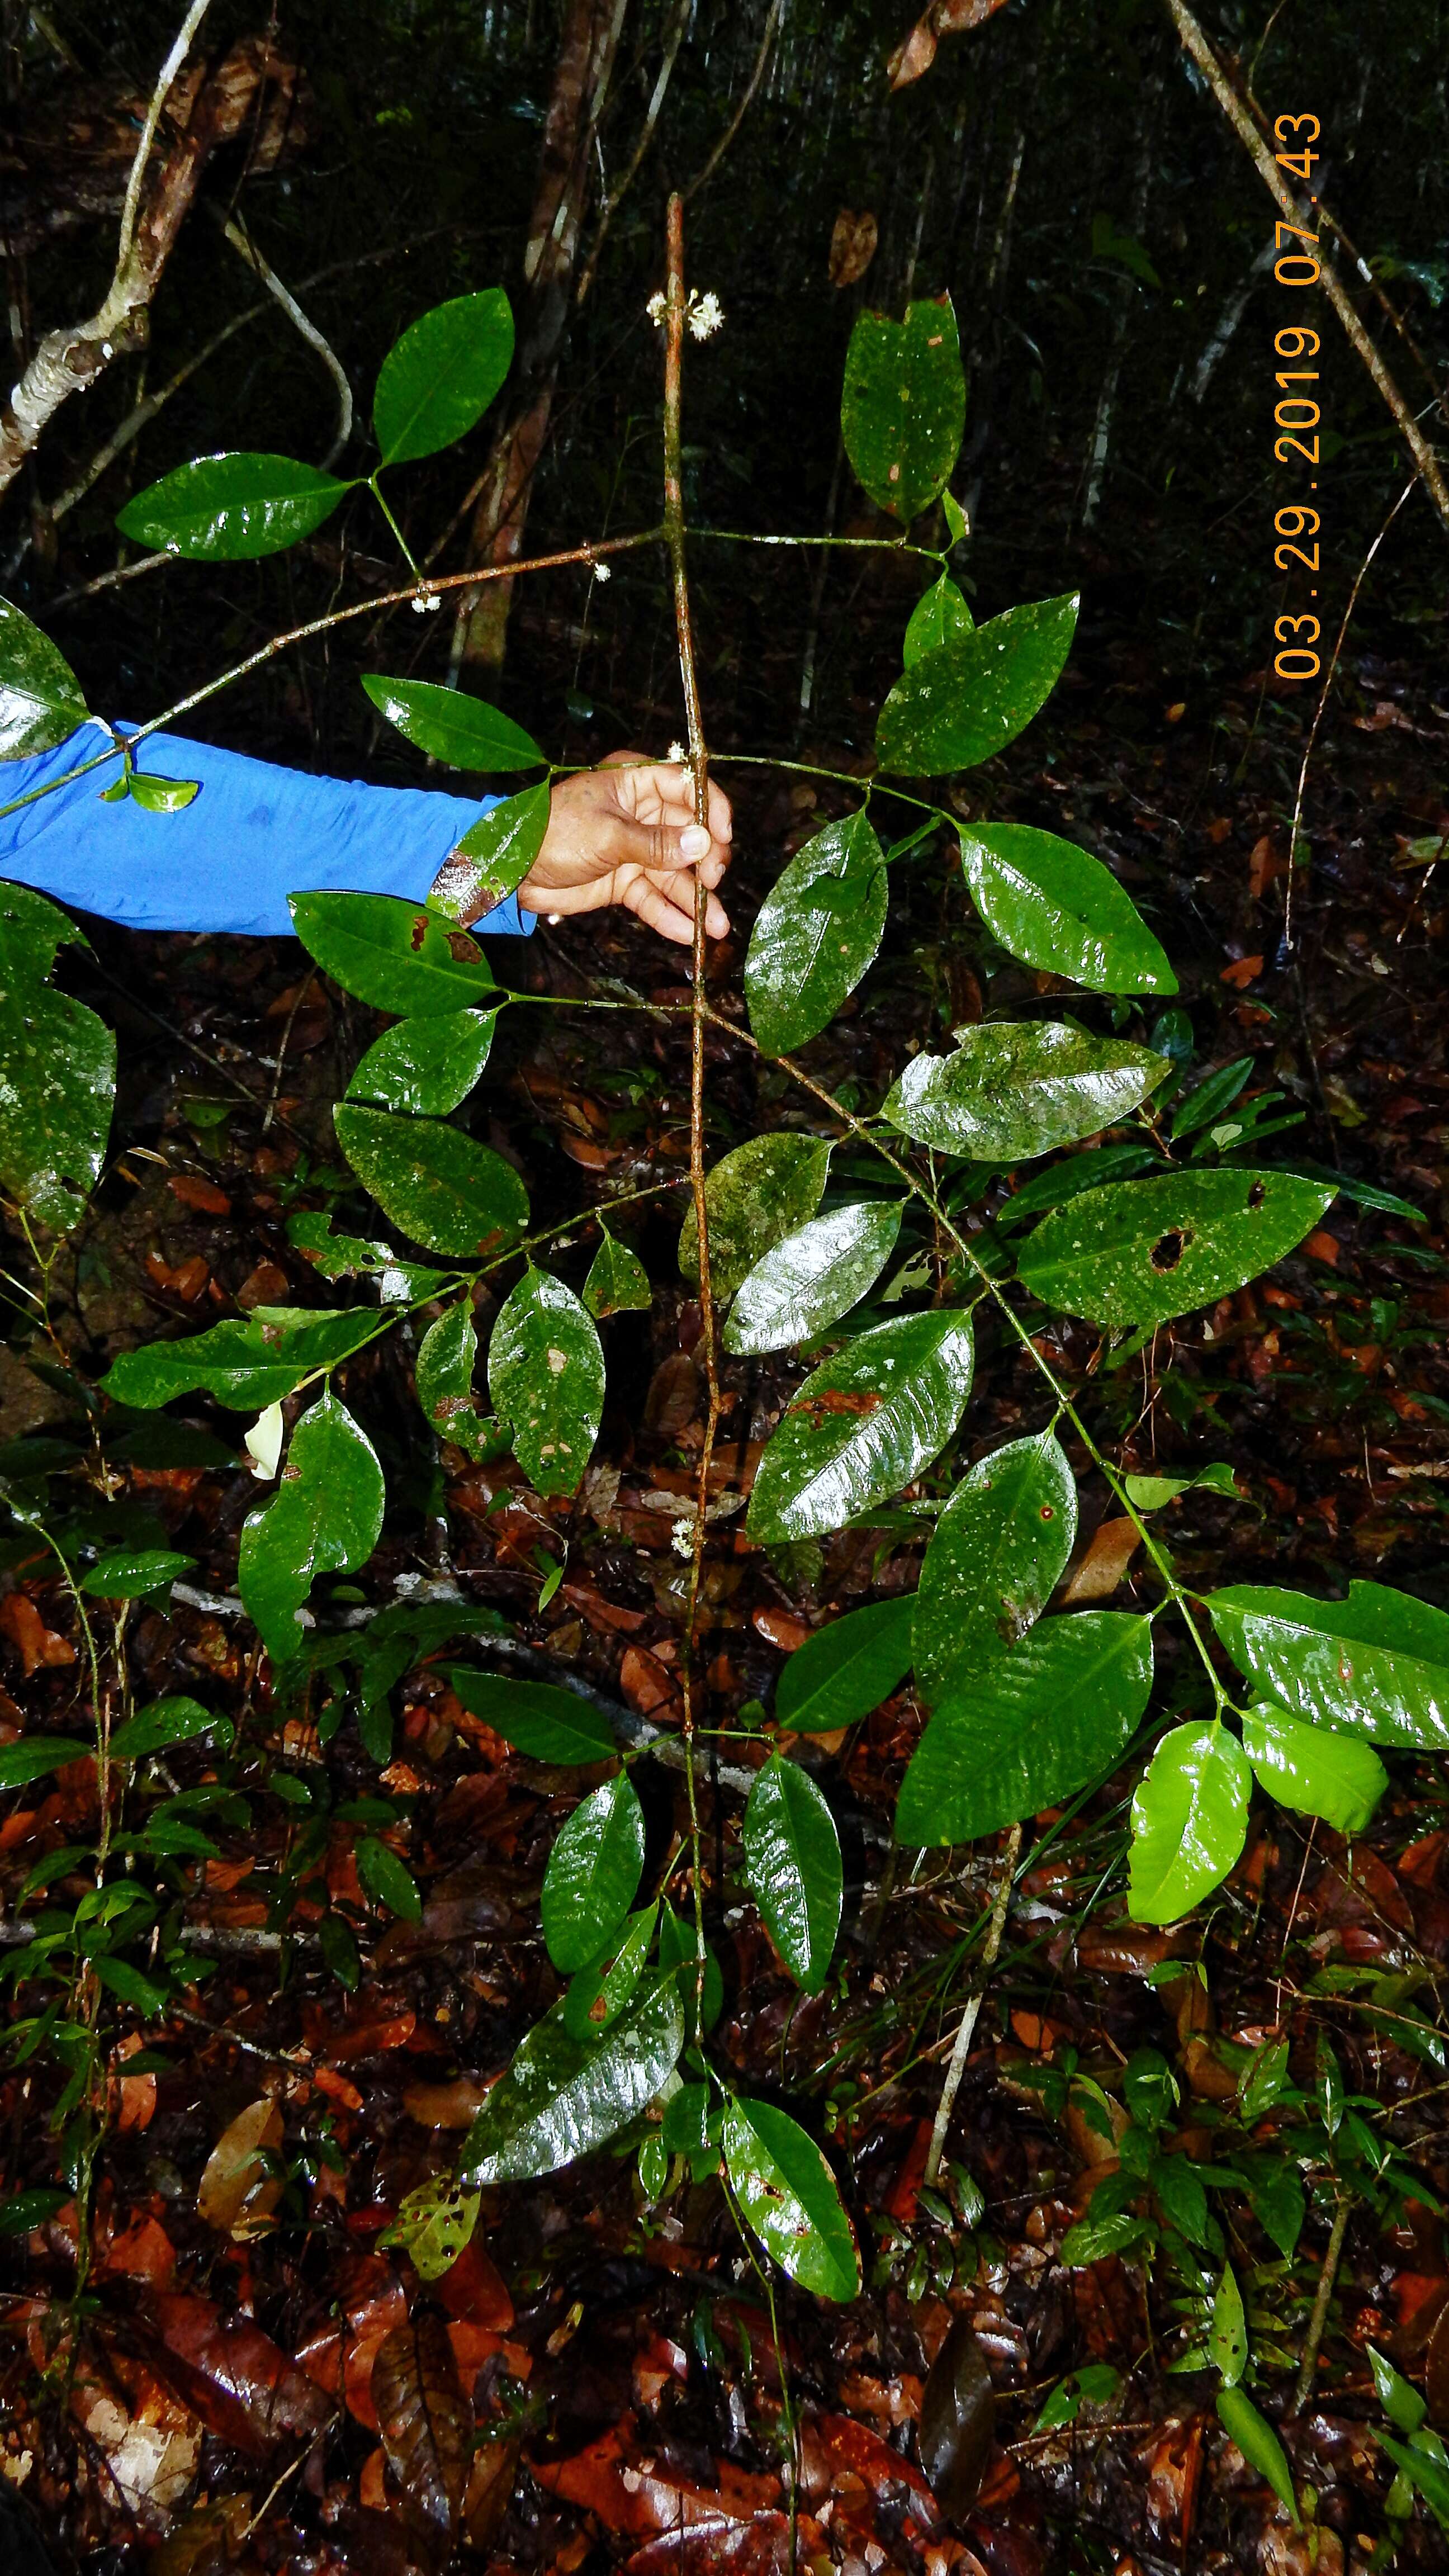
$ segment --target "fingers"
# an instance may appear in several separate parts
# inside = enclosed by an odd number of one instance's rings
[[[640,868],[654,874],[673,873],[696,866],[715,869],[715,882],[728,863],[729,847],[692,821],[637,820],[622,812],[616,816],[609,833],[609,854],[616,867]]]
[[[646,925],[671,942],[684,946],[692,945],[694,931],[692,880],[688,876],[662,879],[656,876],[635,876],[623,890],[621,900]],[[729,919],[717,897],[709,896],[705,920],[706,934],[716,940],[728,934]]]
[[[613,755],[607,766],[627,767],[628,775],[616,784],[621,806],[644,824],[662,822],[668,826],[702,828],[695,823],[693,778],[689,768],[677,763],[650,763],[633,754]],[[708,828],[714,841],[728,844],[732,836],[732,816],[729,798],[712,776],[707,783]]]

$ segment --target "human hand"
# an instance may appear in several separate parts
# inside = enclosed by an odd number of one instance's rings
[[[632,751],[611,755],[600,767],[558,781],[553,788],[549,824],[539,855],[516,895],[520,909],[564,916],[622,903],[664,938],[686,947],[693,942],[696,876],[710,889],[705,926],[711,939],[725,936],[731,925],[714,891],[729,864],[732,823],[729,800],[712,780],[709,785],[709,829],[695,823],[692,772],[678,763],[655,763]]]

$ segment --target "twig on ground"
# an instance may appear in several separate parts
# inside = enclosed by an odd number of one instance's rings
[[[1000,1863],[998,1878],[978,1973],[980,1983],[967,2002],[955,2038],[942,2087],[926,2161],[924,2178],[927,2184],[934,2184],[939,2173],[952,2114],[984,1995],[984,1982],[995,1964],[1001,1948],[1010,1896],[1021,1849],[1023,1829],[1019,1822],[1010,1829]]]

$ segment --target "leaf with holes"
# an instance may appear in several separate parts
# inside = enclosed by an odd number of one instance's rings
[[[1096,1611],[1043,1619],[1018,1644],[957,1685],[930,1722],[906,1773],[897,1807],[896,1830],[901,1842],[919,1848],[978,1839],[1053,1805],[1113,1766],[1135,1731],[1148,1702],[1153,1670],[1151,1624],[1144,1616]]]
[[[915,1597],[905,1594],[849,1612],[830,1621],[789,1656],[777,1684],[773,1712],[778,1728],[798,1733],[837,1731],[868,1715],[897,1689],[911,1667]]]
[[[86,721],[88,712],[79,682],[53,643],[17,606],[0,598],[0,762],[34,757],[58,746]]]
[[[548,830],[551,810],[551,784],[547,779],[495,805],[472,825],[456,845],[452,858],[471,869],[471,893],[460,908],[468,911],[480,929],[487,929],[487,914],[523,884],[541,850]]]
[[[500,1155],[452,1126],[432,1120],[401,1117],[360,1105],[343,1103],[333,1110],[337,1140],[355,1172],[399,1230],[432,1251],[464,1259],[486,1255],[526,1229],[529,1211],[526,1191],[514,1168]]]
[[[172,471],[131,500],[116,517],[117,529],[135,543],[189,560],[212,561],[254,560],[280,551],[315,533],[354,484],[290,457],[271,453],[229,452],[194,459]]]
[[[418,749],[445,765],[469,772],[492,773],[546,765],[546,756],[531,735],[496,708],[459,690],[420,680],[390,678],[373,674],[363,676],[362,686],[375,707]]]
[[[839,1839],[832,1812],[817,1786],[800,1765],[774,1754],[757,1774],[745,1808],[742,1829],[744,1874],[768,1930],[788,1969],[807,1994],[818,1994],[824,1986],[839,1929],[842,1903],[843,1871]]]
[[[853,2299],[860,2290],[860,2269],[855,2237],[829,2164],[815,2142],[791,2117],[771,2104],[741,2096],[726,2105],[722,2137],[730,2183],[743,2216],[771,2257],[803,2288],[841,2303]]]
[[[894,1250],[904,1210],[900,1202],[876,1201],[852,1203],[815,1218],[776,1244],[750,1272],[738,1290],[722,1337],[725,1350],[736,1355],[760,1354],[808,1341],[848,1312],[871,1288]]]
[[[969,1317],[961,1311],[941,1310],[894,1319],[857,1336],[844,1351],[813,1372],[791,1400],[760,1461],[746,1522],[749,1535],[766,1546],[835,1531],[857,1514],[899,1493],[944,1446],[958,1424],[972,1385],[973,1343]]]
[[[885,1099],[884,1113],[905,1135],[939,1150],[1009,1164],[1096,1133],[1124,1119],[1171,1070],[1168,1060],[1134,1044],[1095,1038],[1072,1023],[995,1022],[960,1030],[955,1053],[949,1057],[915,1056]]]
[[[964,425],[966,387],[955,317],[949,296],[910,303],[904,324],[872,311],[862,311],[855,321],[847,354],[841,408],[842,437],[853,469],[870,498],[901,521],[908,521],[940,494],[954,468]]]
[[[543,1877],[541,1912],[545,1942],[555,1966],[568,1975],[588,1964],[623,1923],[636,1893],[644,1859],[645,1841],[643,1813],[628,1773],[622,1771],[576,1806],[557,1836]]]
[[[439,1437],[451,1441],[475,1459],[483,1454],[487,1443],[473,1382],[477,1348],[471,1298],[467,1296],[431,1324],[418,1349],[415,1372],[416,1395],[425,1417]]]
[[[1176,993],[1177,980],[1163,949],[1109,869],[1091,854],[1051,833],[1025,826],[1005,824],[965,828],[961,835],[962,866],[971,897],[988,929],[1011,956],[1041,971],[1063,974],[1092,991]]]
[[[937,1523],[924,1558],[915,1608],[914,1653],[921,1689],[932,1707],[948,1701],[956,1687],[1027,1634],[1065,1571],[1076,1539],[1077,1513],[1076,1485],[1068,1461],[1052,1431],[1010,1443],[978,1462],[959,1484]]]
[[[775,1130],[752,1137],[715,1163],[705,1180],[705,1202],[712,1289],[717,1300],[733,1296],[755,1264],[773,1245],[813,1216],[823,1193],[831,1149],[829,1144],[811,1136]],[[680,1271],[691,1284],[698,1285],[697,1231],[694,1207],[690,1206],[681,1229],[678,1254]]]
[[[0,883],[0,1186],[30,1218],[61,1234],[76,1226],[98,1179],[110,1128],[116,1076],[115,1036],[94,1013],[67,994],[55,991],[48,980],[60,947],[89,945],[79,927],[42,895],[23,885]]]
[[[903,664],[908,670],[929,652],[937,650],[973,630],[974,622],[968,603],[956,583],[943,572],[916,604],[908,621],[903,644]]]
[[[360,1060],[347,1087],[346,1099],[383,1107],[396,1113],[444,1117],[457,1108],[477,1084],[487,1063],[499,1011],[483,1013],[464,1008],[436,1017],[404,1019],[377,1039]]]
[[[256,1412],[296,1391],[310,1376],[333,1368],[377,1334],[376,1309],[335,1310],[259,1307],[244,1319],[228,1319],[200,1334],[122,1354],[100,1382],[101,1392],[126,1406],[151,1410],[192,1391],[206,1391],[233,1410]]]
[[[582,1300],[589,1313],[599,1320],[625,1311],[650,1311],[652,1304],[652,1289],[646,1269],[636,1253],[601,1227],[601,1240],[584,1284]]]
[[[372,1444],[338,1398],[328,1392],[319,1398],[297,1424],[275,1497],[248,1518],[241,1535],[237,1589],[273,1660],[282,1661],[297,1652],[303,1640],[297,1618],[318,1573],[355,1571],[369,1560],[380,1534],[385,1500],[382,1472]]]
[[[1133,1799],[1128,1912],[1136,1922],[1175,1923],[1218,1885],[1239,1858],[1245,1841],[1252,1772],[1238,1740],[1218,1721],[1177,1726],[1160,1741]]]
[[[1278,1802],[1298,1812],[1321,1817],[1341,1833],[1352,1834],[1364,1831],[1389,1784],[1389,1774],[1369,1745],[1319,1726],[1307,1724],[1270,1704],[1260,1703],[1243,1713],[1242,1747],[1259,1781]]]
[[[378,2234],[378,2248],[395,2246],[407,2252],[420,2279],[430,2283],[449,2272],[473,2238],[481,2203],[480,2194],[463,2191],[453,2176],[438,2173],[403,2196],[394,2219]]]
[[[532,1759],[558,1766],[593,1765],[613,1756],[616,1747],[610,1720],[585,1697],[551,1684],[521,1681],[454,1664],[448,1673],[451,1685],[466,1710],[492,1727],[505,1741]]]
[[[498,999],[483,950],[445,914],[388,895],[325,891],[293,894],[288,900],[296,935],[322,969],[347,992],[375,1007],[407,1018],[456,1013],[467,1005]]]
[[[887,916],[888,886],[881,845],[863,807],[851,816],[827,825],[790,859],[758,913],[746,959],[744,980],[753,1033],[767,1055],[781,1055],[805,1043],[828,1025],[876,957]]]
[[[507,296],[499,287],[448,300],[423,314],[393,345],[380,369],[374,396],[373,421],[383,465],[430,456],[463,437],[476,423],[501,388],[513,359],[514,324]]]
[[[485,2187],[510,2180],[531,2178],[568,2166],[612,2137],[645,2109],[673,2071],[684,2045],[685,2025],[677,1973],[647,1980],[632,2004],[599,2035],[579,2041],[566,2029],[566,2000],[561,2002],[526,2036],[504,2076],[491,2090],[467,2137],[459,2170],[463,2183]]]
[[[1449,1614],[1389,1587],[1355,1580],[1345,1602],[1325,1602],[1287,1590],[1253,1586],[1228,1587],[1206,1596],[1206,1605],[1227,1653],[1273,1701],[1308,1724],[1327,1724],[1378,1743],[1410,1749],[1449,1750]]]
[[[904,775],[936,776],[971,767],[994,755],[1024,730],[1052,692],[1069,652],[1079,604],[1075,594],[1016,607],[920,657],[893,687],[882,709],[877,730],[877,754],[882,770]]]
[[[605,1392],[605,1364],[596,1326],[580,1299],[560,1280],[530,1267],[499,1310],[490,1341],[488,1365],[490,1395],[497,1415],[510,1432],[514,1452],[540,1494],[571,1494],[578,1484],[599,1431]]]
[[[1333,1200],[1333,1187],[1285,1173],[1222,1168],[1119,1183],[1084,1193],[1050,1214],[1031,1234],[1019,1263],[1021,1281],[1044,1305],[1106,1325],[1150,1327],[1178,1318],[1256,1279],[1299,1245]]]

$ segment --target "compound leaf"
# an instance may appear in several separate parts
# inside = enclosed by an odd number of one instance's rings
[[[1303,1721],[1263,1702],[1245,1712],[1242,1725],[1243,1749],[1262,1786],[1280,1803],[1304,1814],[1321,1816],[1338,1831],[1349,1835],[1365,1829],[1390,1782],[1387,1770],[1369,1745]]]
[[[472,428],[502,386],[512,361],[515,331],[508,297],[499,287],[448,300],[425,313],[401,335],[382,363],[374,393],[373,420],[383,465],[426,457],[452,444]]]
[[[745,2219],[773,2259],[803,2288],[837,2301],[853,2300],[860,2288],[860,2267],[855,2238],[830,2167],[818,2146],[792,2118],[771,2104],[742,2097],[727,2104],[722,2137],[730,2183]]]
[[[1053,834],[1024,825],[973,826],[961,832],[962,867],[972,899],[989,930],[1010,955],[1039,970],[1066,975],[1089,989],[1114,993],[1177,992],[1177,980],[1165,953],[1110,870],[1087,851]]]
[[[786,1662],[775,1690],[774,1714],[777,1726],[795,1733],[834,1732],[869,1714],[897,1689],[911,1667],[915,1597],[905,1594],[845,1614],[815,1632]]]
[[[903,775],[937,776],[978,765],[1020,734],[1052,693],[1070,648],[1079,602],[1075,594],[1019,606],[923,655],[898,680],[884,703],[877,728],[877,753],[882,770]]]
[[[490,1725],[505,1741],[532,1759],[560,1766],[593,1765],[613,1756],[616,1747],[609,1719],[586,1698],[552,1684],[522,1681],[455,1664],[450,1671],[450,1682],[464,1708]]]
[[[154,1409],[186,1393],[206,1391],[235,1411],[258,1411],[294,1392],[311,1375],[331,1369],[376,1335],[378,1324],[376,1309],[326,1310],[259,1307],[244,1319],[229,1319],[186,1339],[150,1345],[118,1357],[100,1383],[103,1393],[131,1407]]]
[[[389,895],[326,891],[293,894],[288,900],[296,935],[323,970],[348,993],[378,1008],[407,1018],[454,1014],[469,1004],[497,998],[492,976],[479,945],[443,913]]]
[[[436,1017],[404,1019],[377,1039],[360,1060],[347,1087],[346,1098],[383,1107],[397,1113],[444,1117],[459,1106],[475,1086],[487,1064],[498,1016],[497,1010],[485,1013],[462,1008]]]
[[[1166,1059],[1124,1041],[1096,1039],[1071,1023],[988,1023],[961,1031],[952,1057],[913,1057],[885,1100],[885,1113],[901,1131],[921,1143],[979,1160],[1012,1163],[1109,1128],[1139,1104],[1171,1068]]]
[[[504,2077],[493,2087],[466,2140],[458,2178],[465,2184],[483,2186],[540,2175],[574,2163],[636,2118],[663,2086],[682,2052],[686,2024],[676,1975],[648,1979],[630,2006],[599,2035],[577,2040],[567,2027],[565,1998],[525,2037]]]
[[[737,1355],[764,1353],[810,1340],[848,1311],[866,1294],[888,1261],[898,1236],[903,1210],[900,1202],[870,1201],[849,1204],[817,1217],[779,1241],[749,1273],[739,1288],[722,1337],[725,1350]]]
[[[531,735],[496,708],[461,691],[429,682],[364,674],[362,685],[373,705],[418,749],[447,766],[482,774],[546,765],[546,756]]]
[[[60,947],[88,944],[79,928],[45,897],[25,886],[0,884],[0,1185],[26,1214],[59,1233],[77,1224],[99,1175],[109,1133],[115,1088],[116,1046],[114,1035],[94,1013],[47,981]],[[0,626],[0,650],[7,631]]]
[[[841,408],[842,435],[851,466],[872,500],[901,521],[909,521],[941,493],[956,461],[964,423],[966,387],[955,317],[949,296],[910,303],[904,324],[876,312],[863,311],[857,316],[847,354]]]
[[[926,654],[956,640],[973,629],[974,621],[967,601],[956,583],[943,572],[916,604],[908,621],[903,644],[903,665],[908,670]]]
[[[1239,1857],[1245,1841],[1252,1772],[1240,1744],[1219,1721],[1174,1727],[1160,1742],[1133,1799],[1128,1909],[1135,1922],[1175,1923],[1222,1881]]]
[[[541,1910],[545,1942],[555,1966],[568,1975],[590,1963],[623,1923],[635,1896],[644,1861],[645,1835],[643,1812],[628,1773],[622,1771],[583,1800],[568,1817],[555,1841],[543,1879]]]
[[[585,1308],[598,1320],[625,1311],[649,1311],[652,1305],[652,1287],[640,1256],[601,1227],[601,1241],[585,1281],[582,1295]]]
[[[481,1256],[525,1230],[528,1220],[528,1196],[515,1170],[502,1156],[452,1126],[430,1119],[404,1117],[345,1102],[334,1109],[334,1128],[347,1160],[389,1218],[405,1234],[432,1251],[461,1258]]]
[[[88,712],[79,682],[54,644],[17,606],[0,598],[0,762],[33,757],[56,747],[86,721]]]
[[[225,561],[252,560],[278,552],[316,532],[353,485],[322,470],[286,456],[268,453],[230,452],[194,459],[171,472],[130,501],[116,517],[120,533],[144,546],[190,560]]]
[[[704,1191],[712,1289],[717,1299],[732,1297],[752,1268],[771,1247],[813,1215],[823,1193],[830,1155],[829,1143],[800,1133],[773,1131],[752,1137],[716,1162],[706,1178]],[[696,1216],[691,1205],[681,1227],[678,1258],[681,1272],[691,1284],[699,1283]]]
[[[418,1349],[415,1371],[416,1393],[425,1418],[440,1438],[450,1440],[472,1457],[482,1456],[486,1442],[473,1380],[478,1350],[470,1296],[465,1296],[430,1326]]]
[[[1411,1749],[1449,1750],[1449,1615],[1390,1587],[1355,1580],[1345,1602],[1324,1602],[1287,1590],[1253,1586],[1227,1587],[1205,1598],[1221,1643],[1237,1664],[1281,1707],[1306,1722],[1332,1725],[1374,1742]]]

